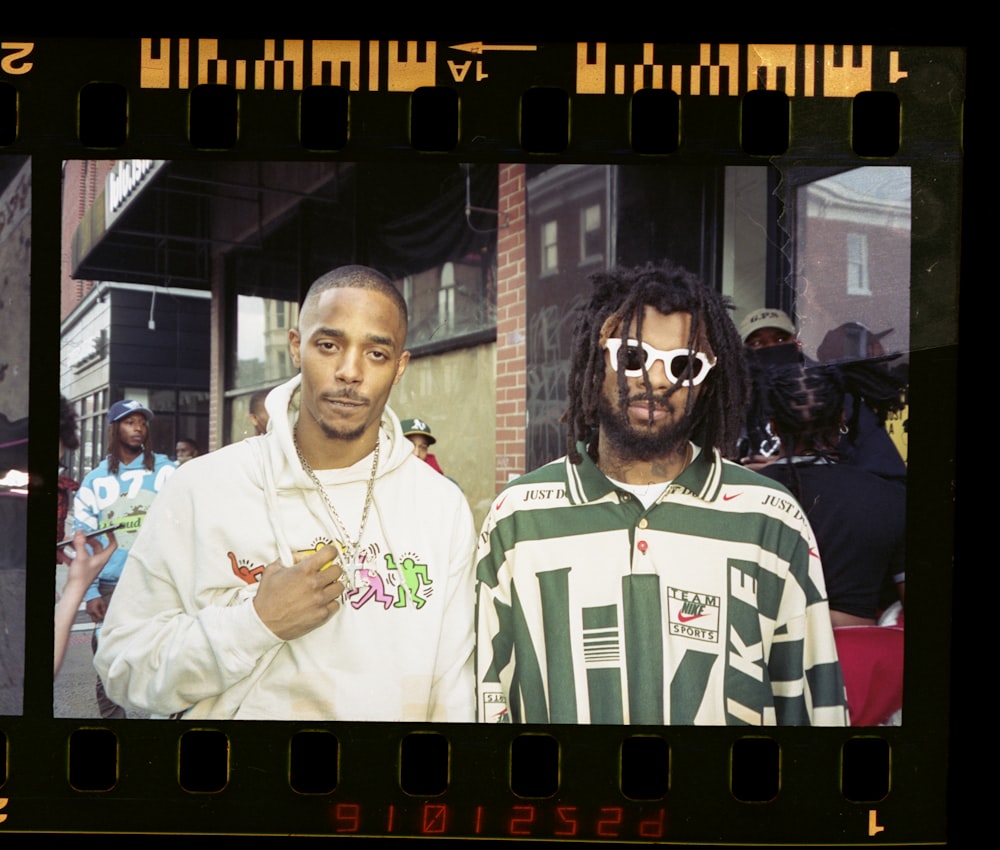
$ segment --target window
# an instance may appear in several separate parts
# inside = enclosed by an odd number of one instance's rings
[[[604,236],[602,226],[601,204],[594,204],[581,209],[580,214],[581,229],[580,248],[580,260],[581,264],[597,261],[603,259],[603,250]]]
[[[409,274],[394,281],[406,300],[409,316],[407,346],[413,351],[427,345],[439,345],[450,339],[480,333],[495,326],[495,269],[492,264],[492,256],[469,255]]]
[[[295,372],[288,353],[288,329],[296,323],[298,318],[298,306],[294,301],[290,301],[247,295],[238,295],[236,317],[236,349],[234,385],[241,388],[276,384],[292,376]]]
[[[439,326],[450,335],[454,331],[455,315],[455,270],[453,262],[446,262],[441,269],[440,289],[438,293],[438,314]]]
[[[868,242],[866,233],[848,232],[846,236],[847,240],[847,294],[864,295],[871,295],[868,259]]]
[[[543,223],[542,232],[541,272],[543,275],[558,273],[557,227],[556,219]]]
[[[857,327],[876,336],[888,353],[909,351],[911,235],[911,188],[909,167],[867,166],[830,173],[808,169],[785,173],[785,181],[794,186],[789,213],[794,242],[795,311],[804,354],[822,360],[853,356],[862,342],[851,337]]]

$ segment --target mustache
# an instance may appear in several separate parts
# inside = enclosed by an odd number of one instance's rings
[[[355,391],[349,388],[335,393],[327,393],[323,395],[324,399],[330,401],[348,401],[363,404],[370,404],[369,399],[361,395]]]
[[[641,394],[629,397],[627,400],[627,405],[636,404],[647,404],[651,403],[655,406],[661,407],[668,410],[673,410],[673,405],[670,399],[673,394],[668,392],[659,395],[653,394]]]

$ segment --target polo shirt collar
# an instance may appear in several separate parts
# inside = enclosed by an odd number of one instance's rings
[[[600,501],[617,492],[613,484],[598,468],[590,456],[584,443],[580,441],[576,446],[582,458],[580,465],[571,463],[567,456],[564,460],[567,497],[572,504],[581,504]],[[682,487],[704,501],[715,501],[721,492],[722,478],[722,460],[717,450],[701,451],[668,488],[668,493]]]

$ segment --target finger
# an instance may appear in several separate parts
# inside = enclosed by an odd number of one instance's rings
[[[339,565],[335,565],[331,568],[322,570],[315,575],[315,587],[322,592],[325,599],[334,599],[342,596],[345,591],[350,589],[350,582],[349,577]]]
[[[328,544],[321,549],[317,554],[321,560],[320,572],[326,570],[335,564],[338,564],[338,569],[343,570],[339,568],[339,561],[342,553],[340,548],[335,544]]]
[[[338,607],[342,606],[345,602],[345,595],[349,588],[347,585],[341,582],[334,582],[327,590],[333,596],[327,606],[331,613],[336,611]]]
[[[326,544],[314,552],[304,551],[294,553],[294,563],[308,571],[322,572],[331,566],[340,558],[341,550],[334,544]]]
[[[87,555],[87,538],[85,533],[81,530],[74,531],[72,542],[72,547],[76,556],[82,557]]]

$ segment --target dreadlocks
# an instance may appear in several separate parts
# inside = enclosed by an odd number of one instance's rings
[[[664,314],[687,311],[692,317],[688,349],[697,352],[700,341],[705,340],[717,358],[717,366],[705,379],[695,404],[695,393],[688,393],[685,414],[692,414],[692,435],[704,448],[717,448],[725,455],[732,456],[750,391],[742,344],[728,312],[729,302],[682,267],[664,260],[662,265],[600,271],[592,275],[593,291],[591,299],[581,309],[574,333],[568,388],[569,407],[563,419],[568,425],[568,458],[576,465],[582,460],[576,443],[588,440],[598,423],[597,412],[603,390],[605,363],[602,335],[618,334],[623,341],[629,338],[630,328],[635,322],[635,338],[641,343],[644,308],[649,305]],[[624,417],[629,395],[624,369],[617,370],[620,412]],[[643,377],[647,400],[653,401],[653,390],[644,364]],[[680,386],[678,382],[666,395],[671,395]]]
[[[841,425],[845,394],[843,376],[838,368],[823,366],[809,367],[799,364],[771,369],[767,389],[770,414],[776,432],[784,444],[788,455],[807,453],[821,455],[827,455],[833,452],[839,439],[836,435]]]
[[[121,442],[119,436],[119,429],[121,420],[108,424],[107,440],[108,446],[108,467],[110,475],[117,475],[119,471]],[[143,466],[153,472],[155,465],[154,453],[150,447],[151,440],[147,437],[146,441],[143,445]]]
[[[884,367],[884,362],[900,356],[895,354],[872,359],[807,366],[800,364],[769,369],[765,379],[766,393],[771,417],[779,435],[793,444],[789,447],[799,451],[798,445],[804,443],[806,451],[822,451],[823,436],[840,426],[846,394],[853,396],[859,401],[854,406],[853,419],[856,423],[862,403],[875,413],[879,426],[884,425],[888,412],[901,410],[904,406],[902,398],[904,383]],[[846,423],[849,431],[857,430],[851,423]]]
[[[902,382],[884,367],[883,362],[900,355],[891,355],[874,359],[809,366],[798,364],[770,368],[766,373],[765,381],[768,410],[775,432],[785,446],[786,459],[792,470],[792,492],[800,498],[798,474],[792,461],[793,455],[814,457],[818,460],[841,460],[838,450],[842,433],[854,433],[862,405],[866,405],[875,413],[881,428],[889,411],[902,409]],[[852,423],[843,423],[846,395],[854,396]]]

